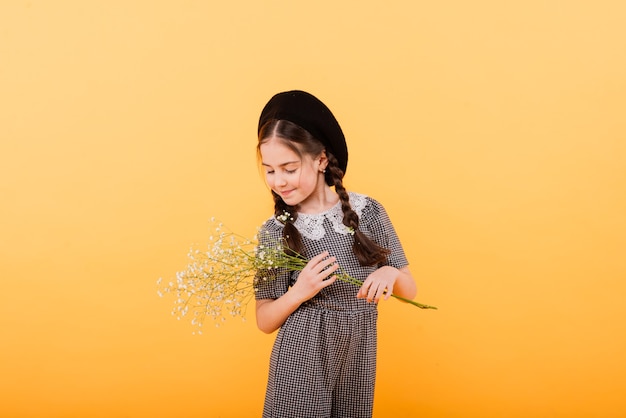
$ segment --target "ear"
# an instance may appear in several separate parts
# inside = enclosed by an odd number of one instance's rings
[[[322,171],[326,169],[328,165],[328,160],[326,152],[326,150],[322,150],[318,158],[319,160],[319,171]]]

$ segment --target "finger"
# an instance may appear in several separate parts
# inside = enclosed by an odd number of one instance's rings
[[[359,290],[357,293],[357,298],[363,298],[367,297],[368,291],[369,291],[370,283],[367,281],[365,281],[359,289]]]
[[[336,257],[332,256],[334,257],[329,257],[321,261],[320,264],[324,265],[324,268],[328,268],[330,266],[335,265],[337,260]]]
[[[386,288],[384,285],[380,285],[376,293],[375,297],[375,301],[379,301],[382,298],[386,299],[386,295],[385,294]]]
[[[322,282],[322,288],[329,286],[334,283],[337,279],[337,276],[332,276]]]
[[[325,251],[325,252],[319,254],[311,259],[310,259],[305,268],[307,268],[313,272],[314,274],[318,274],[325,266],[324,260],[328,257],[329,253]]]
[[[325,251],[321,253],[310,259],[308,263],[310,265],[316,265],[318,264],[329,255],[328,251]]]
[[[370,290],[372,295],[371,300],[374,302],[378,302],[382,296],[385,288],[384,284],[378,283],[371,289]]]
[[[326,279],[331,275],[340,267],[338,265],[335,261],[334,263],[325,267],[319,274],[321,275],[322,279]]]
[[[369,302],[371,302],[374,298],[376,290],[376,284],[374,283],[369,283],[369,285],[364,290],[364,298]]]
[[[378,288],[376,288],[372,287],[371,289],[370,287],[370,291],[368,294],[368,301],[377,302]]]
[[[327,276],[333,272],[338,268],[335,257],[329,257],[329,258],[322,260],[315,268],[317,272],[323,274],[324,277]]]

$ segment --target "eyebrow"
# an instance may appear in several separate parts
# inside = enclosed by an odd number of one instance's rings
[[[291,161],[283,163],[278,165],[279,167],[283,167],[292,164],[298,163],[301,161],[297,161]],[[262,162],[262,165],[268,167],[272,167],[269,164]]]

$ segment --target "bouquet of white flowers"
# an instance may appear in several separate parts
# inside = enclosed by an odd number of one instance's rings
[[[220,222],[215,228],[216,235],[210,236],[208,250],[191,249],[188,254],[189,262],[186,269],[177,273],[175,279],[165,282],[160,277],[157,282],[159,296],[164,297],[167,293],[175,296],[172,314],[180,320],[184,317],[191,317],[191,323],[199,329],[193,333],[202,334],[201,328],[207,317],[213,320],[218,327],[226,319],[226,315],[245,317],[246,307],[254,295],[255,287],[259,280],[271,280],[274,269],[282,268],[291,271],[301,271],[309,261],[300,255],[285,251],[285,246],[280,241],[270,246],[259,245],[257,239],[248,239],[226,230]],[[335,275],[340,280],[359,286],[363,283],[340,270]],[[438,309],[433,306],[423,304],[392,294],[391,296],[422,309]]]

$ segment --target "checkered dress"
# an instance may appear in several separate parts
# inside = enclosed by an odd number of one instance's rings
[[[278,332],[270,358],[269,377],[263,414],[263,418],[281,418],[334,417],[338,418],[371,417],[372,413],[376,366],[377,322],[377,305],[356,298],[357,286],[337,280],[302,305],[290,315]],[[299,214],[294,224],[302,234],[306,257],[310,258],[326,250],[337,259],[339,265],[351,276],[364,281],[377,267],[362,267],[352,252],[353,238],[341,222],[343,214],[339,203],[327,211],[316,215]],[[360,194],[350,193],[350,202],[360,219],[360,229],[380,245],[391,250],[386,263],[399,269],[408,265],[403,249],[385,210],[376,200]],[[275,299],[287,292],[297,279],[298,273],[279,272],[273,280],[259,281],[255,295],[257,299]],[[259,235],[261,243],[269,244],[281,240],[283,225],[272,217],[263,226]]]

